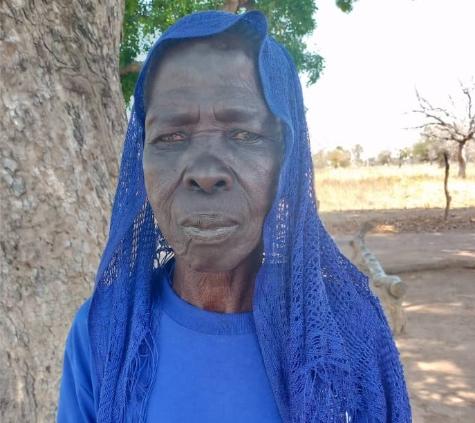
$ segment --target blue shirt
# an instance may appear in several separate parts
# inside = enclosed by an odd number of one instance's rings
[[[182,300],[173,290],[169,283],[164,279],[161,284],[161,301],[162,311],[156,335],[159,348],[159,364],[156,378],[148,404],[147,421],[156,422],[257,423],[276,423],[281,421],[264,366],[256,334],[252,313],[218,313],[202,310]],[[87,325],[89,305],[89,300],[78,311],[67,339],[58,413],[58,423],[95,422],[94,412],[97,399],[97,383],[91,364],[91,353]]]

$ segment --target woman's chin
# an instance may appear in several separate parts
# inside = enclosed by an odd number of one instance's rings
[[[196,251],[192,248],[188,249],[187,254],[183,255],[176,255],[176,260],[179,261],[187,267],[196,272],[207,273],[219,273],[230,272],[236,269],[244,263],[249,258],[253,255],[253,251],[247,254],[236,254],[236,251],[228,251],[225,249],[219,248],[213,249],[215,248],[200,248]]]
[[[235,263],[229,260],[223,259],[222,254],[220,255],[211,255],[207,257],[199,256],[201,257],[186,257],[185,262],[189,268],[196,272],[205,273],[218,273],[229,272],[233,270],[237,267],[239,263]]]

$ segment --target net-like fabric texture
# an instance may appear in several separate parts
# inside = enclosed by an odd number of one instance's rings
[[[159,301],[152,301],[157,263],[169,256],[170,250],[156,225],[145,191],[142,163],[145,118],[143,84],[151,59],[159,57],[167,40],[212,36],[237,25],[251,29],[260,39],[258,68],[265,99],[270,109],[284,125],[285,151],[275,198],[263,228],[264,260],[256,279],[253,312],[265,366],[283,422],[359,422],[411,422],[409,403],[400,360],[380,304],[369,290],[367,279],[340,253],[318,217],[313,182],[313,170],[300,83],[295,67],[286,50],[268,35],[265,17],[256,11],[240,15],[217,12],[196,13],[183,18],[164,33],[151,50],[137,83],[134,104],[125,140],[118,185],[113,208],[109,238],[99,268],[89,318],[89,326],[93,356],[100,387],[96,420],[101,423],[139,422],[144,420],[147,401],[160,357],[152,335],[160,310]]]

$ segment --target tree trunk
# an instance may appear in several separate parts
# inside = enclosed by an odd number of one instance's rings
[[[67,0],[45,1],[35,0],[0,0],[0,188],[1,192],[0,293],[0,422],[54,422],[65,339],[75,310],[90,293],[99,259],[106,237],[109,211],[118,170],[118,156],[125,126],[125,110],[119,82],[118,65],[120,35],[123,12],[123,1]]]
[[[458,176],[462,178],[466,178],[466,164],[464,146],[465,148],[465,142],[458,142],[457,154],[458,166]]]
[[[222,10],[232,13],[237,13],[240,8],[245,8],[248,10],[250,9],[252,4],[252,0],[224,0],[224,3],[222,7]]]
[[[450,206],[452,198],[450,195],[448,188],[448,183],[450,168],[449,158],[449,154],[446,150],[443,153],[443,158],[445,170],[444,179],[444,192],[446,199],[446,205],[444,213],[444,220],[447,220],[449,215]]]
[[[224,2],[223,9],[223,10],[232,13],[236,13],[237,9],[238,10],[240,2],[239,0],[227,0]]]

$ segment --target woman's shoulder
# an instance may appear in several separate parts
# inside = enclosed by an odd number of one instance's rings
[[[70,353],[85,355],[88,355],[90,346],[89,338],[88,321],[89,312],[91,304],[91,298],[87,298],[80,306],[75,313],[69,332],[66,347]]]
[[[93,372],[91,348],[88,325],[88,317],[91,304],[90,298],[83,302],[76,312],[70,328],[65,347],[65,360],[71,367],[74,379],[89,388],[95,380]]]
[[[89,312],[91,304],[92,298],[90,297],[85,300],[79,307],[76,311],[73,319],[72,328],[82,331],[87,330],[87,324]]]
[[[64,357],[62,378],[59,399],[57,421],[58,423],[75,421],[95,421],[94,414],[94,403],[96,396],[96,387],[93,369],[91,365],[91,350],[88,329],[88,317],[91,301],[89,298],[80,306],[76,312],[68,334]]]

